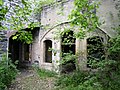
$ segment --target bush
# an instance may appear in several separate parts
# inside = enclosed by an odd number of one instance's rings
[[[79,84],[84,82],[87,78],[86,77],[88,76],[88,72],[82,72],[76,71],[70,74],[64,74],[60,76],[56,82],[57,82],[56,86],[59,86],[60,88],[69,87],[67,88],[71,87],[75,87],[79,85]]]
[[[71,74],[68,74],[62,75],[58,78],[57,83],[58,88],[56,89],[65,90],[119,90],[120,86],[120,63],[117,62],[113,60],[104,60],[102,61],[97,64],[98,66],[97,70],[93,72],[94,71],[76,71]]]
[[[18,70],[17,70],[15,65],[13,64],[12,63],[10,59],[7,59],[6,55],[3,55],[3,56],[0,61],[0,90],[5,90],[3,89],[7,88],[7,86],[11,84],[12,80],[14,80],[17,74]]]

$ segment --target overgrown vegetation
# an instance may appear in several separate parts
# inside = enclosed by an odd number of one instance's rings
[[[106,48],[104,49],[107,51],[103,52],[100,50],[101,46],[97,45],[95,47],[92,45],[89,46],[89,50],[91,54],[91,56],[89,56],[89,58],[92,62],[87,63],[90,65],[90,70],[82,71],[79,69],[72,73],[63,75],[62,76],[58,78],[57,83],[56,85],[58,86],[57,90],[59,89],[62,90],[119,90],[120,86],[120,48],[120,27],[114,27],[117,31],[118,33],[119,34],[114,37],[109,39],[108,44],[103,46],[102,48]],[[86,32],[90,32],[95,30],[100,24],[98,21],[98,16],[97,18],[95,11],[94,13],[95,7],[98,7],[98,3],[97,5],[95,2],[90,4],[89,0],[75,0],[75,10],[73,10],[71,16],[70,14],[70,19],[74,20],[72,22],[73,27],[74,26],[79,26],[79,33],[76,34],[76,37],[81,39],[85,37]],[[99,59],[97,56],[97,58],[92,55],[93,52],[91,50],[95,51],[93,50],[96,49],[101,53],[103,54],[99,55]],[[118,10],[120,10],[119,8],[119,4],[117,3]],[[70,54],[69,56],[68,54],[68,61],[70,57],[71,58]],[[96,41],[97,41],[99,42],[100,41],[96,39]],[[99,60],[99,61],[96,60],[100,59]],[[118,0],[114,0],[116,1]]]
[[[35,71],[40,77],[41,78],[43,78],[54,77],[58,74],[56,72],[44,69],[40,68],[39,67],[37,64],[34,64],[33,67]]]
[[[19,33],[16,33],[16,35],[14,35],[13,39],[16,39],[21,40],[21,41],[29,44],[32,43],[33,38],[32,37],[32,32],[33,28],[37,27],[38,25],[39,27],[39,22],[38,22],[35,20],[33,18],[34,14],[33,16],[33,9],[32,4],[33,6],[32,2],[31,2],[27,0],[21,0],[17,1],[15,0],[11,0],[5,1],[1,0],[0,3],[0,30],[15,30]],[[25,30],[28,29],[29,29],[29,31]]]
[[[7,55],[3,55],[3,56],[0,60],[0,90],[3,90],[7,88],[7,86],[11,84],[11,83],[15,78],[18,72],[18,70],[17,70],[15,65],[11,62],[12,61],[5,56]]]
[[[42,78],[55,77],[55,75],[57,75],[55,72],[43,69],[37,69],[37,72],[41,79]]]
[[[91,54],[90,58],[90,60],[93,61],[89,63],[91,71],[87,70],[86,71],[82,71],[79,69],[78,69],[72,73],[66,74],[63,75],[59,77],[56,85],[59,86],[58,89],[65,90],[119,90],[120,86],[120,40],[120,26],[118,27],[113,27],[117,30],[118,34],[116,37],[110,39],[108,43],[105,48],[106,48],[106,52],[104,52],[104,55],[99,55],[100,57],[99,63]],[[97,27],[101,25],[100,24],[97,16],[96,15],[96,9],[98,8],[99,4],[98,2],[89,2],[92,0],[76,0],[74,1],[75,7],[75,9],[74,9],[69,17],[69,18],[71,21],[71,25],[75,27],[75,26],[79,27],[79,32],[74,34],[74,38],[76,38],[83,39],[86,35],[86,33],[96,30]],[[24,21],[24,20],[28,21],[26,15],[31,13],[30,12],[32,11],[27,9],[31,8],[27,4],[24,0],[22,0],[23,6],[23,8],[20,8],[22,7],[15,5],[17,6],[15,11],[18,17],[12,17],[13,22],[15,23],[12,25],[16,27],[13,27],[20,30],[20,33],[17,37],[17,35],[12,39],[15,39],[19,37],[20,36],[21,38],[19,39],[23,40],[27,40],[27,43],[31,43],[31,32],[26,34],[24,30],[23,31],[24,25],[23,27],[24,24],[18,21]],[[11,83],[11,82],[15,77],[17,72],[16,68],[10,61],[5,58],[3,58],[0,63],[0,89],[2,89],[7,88],[5,87]],[[74,60],[77,60],[76,57],[78,57],[70,53],[65,53],[62,56],[63,61],[62,64],[65,64],[72,60],[74,61],[71,62],[75,62],[76,66],[78,63]],[[41,76],[39,77],[53,77],[55,74],[52,72],[41,69],[37,69],[37,73]],[[6,12],[8,12],[8,8],[7,7],[3,7],[3,1],[0,1],[0,10],[1,14],[0,17],[0,21],[4,21],[5,19]],[[46,1],[44,2],[41,1],[39,5],[42,5],[49,4],[53,0],[49,0],[49,2]],[[89,49],[91,51],[94,49],[99,49],[100,46],[95,45],[98,47],[90,46]],[[35,10],[41,10],[38,12],[41,12],[42,8],[41,6],[37,9]],[[30,23],[28,26],[30,25],[30,28],[32,28],[31,26],[32,26],[34,22]],[[4,27],[2,25],[0,22],[0,29]],[[69,40],[67,40],[67,44],[71,43]],[[71,42],[71,36],[67,38],[64,39],[67,39],[69,38]],[[119,5],[117,5],[118,9],[119,10]],[[20,17],[24,16],[23,18]],[[29,11],[25,12],[27,10]],[[73,44],[69,45],[71,46]],[[9,0],[12,1],[14,0]],[[92,55],[92,52],[90,52],[91,53]],[[116,1],[118,0],[114,0]],[[120,15],[120,11],[119,12]],[[22,12],[22,16],[21,14]],[[29,40],[30,38],[30,42]]]

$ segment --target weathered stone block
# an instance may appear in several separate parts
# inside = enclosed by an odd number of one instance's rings
[[[7,40],[7,38],[2,38],[0,41],[1,42],[6,42]]]

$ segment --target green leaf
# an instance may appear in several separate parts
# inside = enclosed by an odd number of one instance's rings
[[[0,5],[3,5],[3,0],[0,0]]]
[[[17,39],[17,36],[13,36],[12,38],[13,40]]]

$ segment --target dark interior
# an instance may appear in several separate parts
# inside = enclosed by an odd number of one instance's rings
[[[46,40],[44,41],[45,47],[45,62],[50,63],[52,63],[52,51],[48,49],[51,49],[52,47],[52,41],[50,40]]]
[[[74,55],[75,55],[75,38],[73,36],[73,31],[68,31],[70,32],[64,33],[64,35],[62,37],[62,43],[61,47],[63,55],[64,53],[70,53]],[[63,64],[62,65],[62,71],[60,72],[64,73],[68,73],[74,71],[76,68],[74,60],[71,59],[71,60]],[[62,54],[62,58],[63,56]]]
[[[11,36],[9,39],[9,57],[12,61],[14,64],[17,60],[18,62],[17,66],[20,67],[26,67],[29,62],[30,64],[29,59],[29,45],[21,42],[22,41],[17,40],[13,40]]]
[[[104,49],[103,42],[103,38],[98,36],[96,36],[94,37],[88,38],[87,41],[87,56],[88,62],[87,67],[91,68],[92,60],[94,60],[98,62],[100,62],[98,61],[104,59]]]

